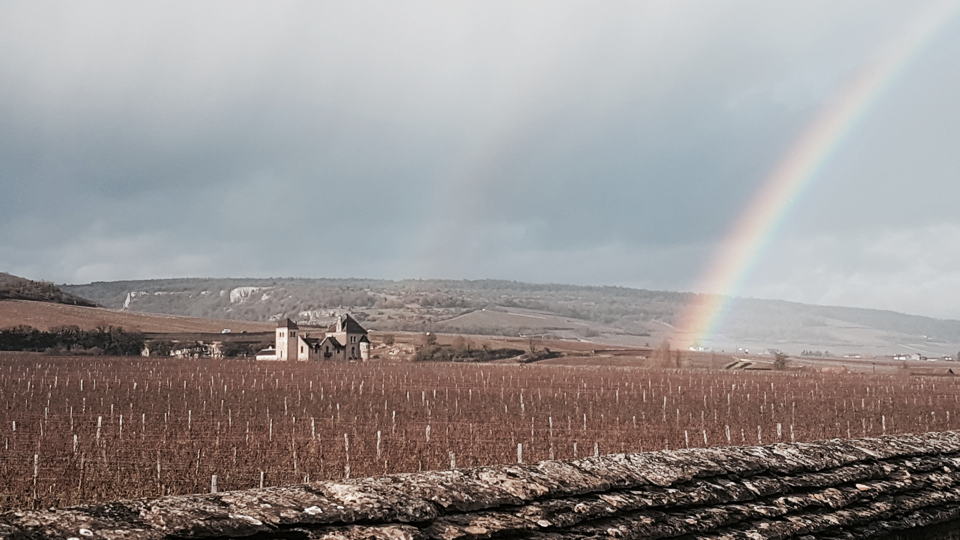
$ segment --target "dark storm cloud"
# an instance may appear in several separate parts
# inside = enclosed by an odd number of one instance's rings
[[[739,2],[517,3],[166,3],[147,7],[120,2],[61,3],[9,2],[0,7],[0,226],[0,267],[16,273],[61,281],[188,275],[265,275],[500,278],[690,288],[716,242],[805,125],[859,67],[897,35],[915,8],[897,3]],[[957,141],[954,98],[960,81],[950,66],[960,44],[948,27],[885,91],[793,210],[779,240],[745,292],[812,301],[866,302],[894,278],[858,272],[888,246],[931,231],[953,231],[958,222],[950,203],[960,194],[950,141]],[[913,299],[904,285],[886,306],[922,312],[927,297]],[[815,258],[827,279],[814,282],[801,271],[800,253]],[[935,270],[903,262],[897,275],[907,280],[939,271]]]

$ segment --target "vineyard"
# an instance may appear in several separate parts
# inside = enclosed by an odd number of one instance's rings
[[[600,453],[627,452],[710,445],[738,445],[954,429],[960,428],[960,380],[949,378],[803,372],[736,372],[593,367],[378,363],[313,365],[228,361],[85,357],[55,357],[25,354],[0,354],[0,479],[0,507],[43,507],[144,496],[236,489],[412,471],[578,457]]]

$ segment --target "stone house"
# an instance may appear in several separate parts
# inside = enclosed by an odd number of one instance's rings
[[[315,335],[302,331],[296,323],[289,319],[285,319],[279,322],[275,334],[275,345],[272,358],[266,349],[257,354],[257,360],[300,361],[360,361],[369,359],[370,343],[367,332],[349,313],[341,316],[323,332]]]

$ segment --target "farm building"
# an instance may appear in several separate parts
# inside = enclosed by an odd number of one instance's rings
[[[271,345],[257,352],[255,356],[256,360],[276,360],[276,351],[275,346]]]
[[[271,357],[269,349],[261,351],[257,354],[257,360],[271,360],[288,361],[365,360],[369,358],[370,343],[367,332],[349,313],[341,316],[320,335],[312,336],[305,332],[301,332],[299,326],[290,319],[281,320],[276,328],[275,347]]]

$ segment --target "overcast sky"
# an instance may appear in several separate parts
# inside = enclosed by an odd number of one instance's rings
[[[588,2],[240,2],[45,2],[26,0],[0,3],[0,270],[60,282],[187,276],[239,276],[495,278],[683,290],[694,288],[713,251],[770,171],[813,118],[861,68],[901,34],[920,3],[875,0]],[[867,306],[960,319],[960,23],[955,17],[882,89],[793,207],[747,281],[742,294],[807,302]]]

